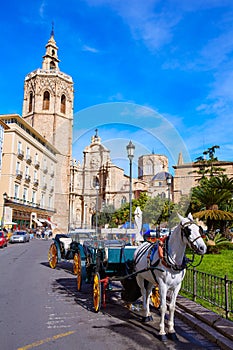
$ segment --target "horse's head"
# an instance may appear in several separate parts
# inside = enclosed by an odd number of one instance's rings
[[[206,254],[207,248],[202,237],[203,235],[203,230],[200,226],[195,223],[191,214],[192,213],[190,213],[187,218],[185,218],[178,214],[179,220],[180,218],[180,223],[182,239],[186,241],[188,246],[196,253],[200,255]]]

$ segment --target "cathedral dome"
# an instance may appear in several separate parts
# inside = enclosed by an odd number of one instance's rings
[[[157,181],[155,180],[159,181],[163,181],[167,180],[167,178],[171,175],[167,172],[163,171],[162,172],[158,172],[152,179],[152,181]]]

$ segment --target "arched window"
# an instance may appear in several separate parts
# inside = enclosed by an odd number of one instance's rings
[[[51,60],[50,65],[50,70],[55,70],[56,66],[53,60],[52,62]]]
[[[153,164],[152,160],[148,160],[146,164],[145,175],[152,175],[153,173]]]
[[[94,176],[92,182],[92,184],[93,188],[97,189],[99,186],[99,178],[96,176]]]
[[[61,113],[65,113],[66,111],[66,96],[63,94],[61,97],[61,108],[60,109]]]
[[[30,92],[29,99],[29,105],[28,112],[31,112],[32,110],[32,104],[33,98],[33,94],[34,93]]]
[[[50,95],[48,91],[45,91],[43,97],[43,110],[49,110],[50,100]]]

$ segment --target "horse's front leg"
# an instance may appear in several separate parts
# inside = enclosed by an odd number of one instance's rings
[[[169,311],[168,329],[168,331],[169,335],[172,340],[176,340],[177,339],[176,334],[174,327],[174,317],[176,304],[176,300],[178,293],[180,289],[180,286],[178,286],[171,294],[170,298]]]
[[[166,340],[165,322],[165,317],[167,309],[167,304],[166,300],[167,292],[167,288],[165,284],[161,284],[163,285],[159,285],[160,301],[160,319],[159,330],[160,328],[159,335],[161,336],[161,340]]]

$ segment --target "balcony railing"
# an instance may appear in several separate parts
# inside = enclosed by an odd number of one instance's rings
[[[32,207],[36,209],[44,210],[45,211],[49,211],[55,213],[56,211],[56,209],[54,208],[48,207],[40,203],[36,203],[33,201],[26,200],[26,198],[10,197],[9,196],[7,200],[9,205],[9,203],[14,203],[20,205]]]
[[[39,169],[40,165],[40,162],[39,161],[35,161],[35,164],[34,165],[36,169]]]
[[[31,179],[30,175],[25,175],[25,182],[29,183],[31,180]]]
[[[19,149],[17,155],[18,158],[22,160],[24,157],[24,151]]]
[[[21,180],[23,175],[23,172],[20,170],[16,170],[16,178],[19,180]]]
[[[36,178],[33,182],[33,186],[36,187],[38,187],[39,183],[39,182]]]
[[[27,165],[28,163],[30,165],[32,161],[32,159],[30,155],[27,155],[26,158]]]

